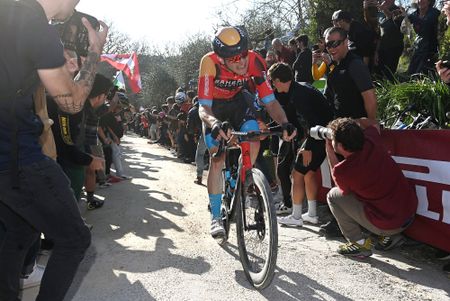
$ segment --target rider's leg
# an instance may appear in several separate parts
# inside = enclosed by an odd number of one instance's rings
[[[209,196],[210,205],[212,217],[214,219],[220,218],[220,212],[223,186],[222,171],[224,163],[225,155],[223,154],[218,158],[214,158],[212,155],[210,158],[209,170],[207,182],[207,188]]]
[[[211,154],[210,159],[209,170],[207,182],[207,186],[209,197],[212,221],[211,224],[211,229],[210,233],[214,238],[221,237],[225,236],[225,230],[222,223],[221,216],[221,208],[223,183],[222,176],[222,169],[224,164],[225,154],[222,154],[219,158],[214,158],[213,154],[217,151],[218,142],[212,138],[210,133],[209,132],[204,132],[205,136],[205,143]]]

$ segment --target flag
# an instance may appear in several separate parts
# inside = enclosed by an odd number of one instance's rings
[[[118,87],[118,89],[126,90],[125,81],[123,76],[123,72],[122,71],[118,71],[114,79],[113,84]]]
[[[138,93],[141,91],[142,87],[138,61],[137,56],[135,52],[129,54],[105,54],[101,55],[101,60],[108,63],[118,70],[123,72],[128,77],[129,83],[133,93]]]

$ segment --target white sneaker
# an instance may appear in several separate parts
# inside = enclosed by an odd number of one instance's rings
[[[210,233],[213,238],[218,238],[225,237],[225,229],[224,229],[222,220],[220,218],[218,219],[213,219],[211,223],[211,226]]]
[[[45,267],[39,265],[35,265],[35,266],[32,273],[25,278],[21,278],[20,281],[20,286],[21,290],[33,287],[39,286],[45,270]]]
[[[301,218],[299,219],[294,218],[293,215],[290,215],[282,217],[277,217],[278,223],[284,225],[302,227],[303,225],[303,221]]]
[[[287,207],[282,203],[280,203],[278,207],[276,209],[276,214],[282,215],[287,214],[291,214],[292,212],[292,208]]]
[[[303,221],[311,224],[318,224],[319,222],[318,216],[317,215],[312,217],[308,215],[307,211],[306,213],[302,214],[302,217]]]

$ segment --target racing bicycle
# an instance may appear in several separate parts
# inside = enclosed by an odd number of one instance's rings
[[[262,137],[274,135],[282,136],[278,126],[263,132],[240,132],[232,131],[232,137],[238,138],[235,143],[221,142],[215,157],[221,156],[225,152],[225,168],[223,169],[224,193],[222,202],[221,215],[226,234],[224,238],[219,243],[223,244],[227,241],[230,231],[230,222],[236,221],[237,240],[240,258],[247,280],[257,289],[263,289],[269,285],[273,279],[277,256],[278,232],[275,209],[269,184],[264,175],[260,170],[252,166],[250,155],[250,145],[252,140],[258,140]]]

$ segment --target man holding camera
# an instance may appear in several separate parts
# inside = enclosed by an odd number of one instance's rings
[[[42,128],[42,123],[33,112],[33,104],[32,95],[41,81],[48,93],[54,98],[60,109],[68,113],[76,113],[81,110],[93,84],[96,66],[107,36],[107,26],[101,22],[103,30],[97,33],[86,20],[82,20],[89,34],[89,52],[78,76],[74,81],[64,66],[63,48],[57,30],[49,24],[49,20],[66,20],[73,12],[78,0],[53,0],[21,1],[3,0],[0,4],[0,80],[2,84],[0,91],[0,192],[0,219],[6,227],[6,235],[0,251],[0,301],[18,300],[20,272],[28,249],[39,237],[40,232],[53,239],[55,246],[47,265],[37,300],[62,300],[71,284],[79,264],[90,243],[90,232],[81,218],[70,184],[59,166],[43,154],[38,141]]]
[[[290,195],[292,189],[292,214],[278,218],[278,222],[285,225],[302,226],[304,221],[314,224],[318,224],[318,217],[316,213],[318,185],[316,177],[316,171],[325,159],[325,146],[323,140],[316,140],[308,135],[302,135],[293,141],[303,143],[301,147],[293,146],[289,143],[286,154],[283,154],[283,159],[279,160],[277,169],[281,184],[284,202],[278,209],[278,213],[283,213],[282,208],[286,207],[285,212],[290,213]],[[301,133],[301,128],[306,132],[311,127],[318,125],[324,126],[332,119],[333,115],[325,97],[318,90],[307,84],[294,81],[291,68],[287,64],[281,63],[273,64],[268,72],[275,91],[275,96],[285,111],[288,119]],[[306,193],[308,203],[308,212],[302,215],[302,203]],[[291,188],[291,176],[293,181]]]
[[[379,125],[373,120],[362,118],[357,121],[350,118],[338,118],[329,124],[331,139],[327,139],[326,150],[328,161],[336,187],[332,188],[327,195],[327,200],[331,210],[337,221],[342,232],[348,243],[339,246],[338,253],[346,256],[357,257],[366,257],[372,254],[370,237],[365,238],[361,229],[362,227],[379,236],[378,245],[382,250],[389,250],[399,243],[402,239],[401,233],[413,222],[418,202],[414,189],[409,185],[400,168],[384,148],[380,133]],[[336,154],[343,156],[343,160],[339,162]]]

